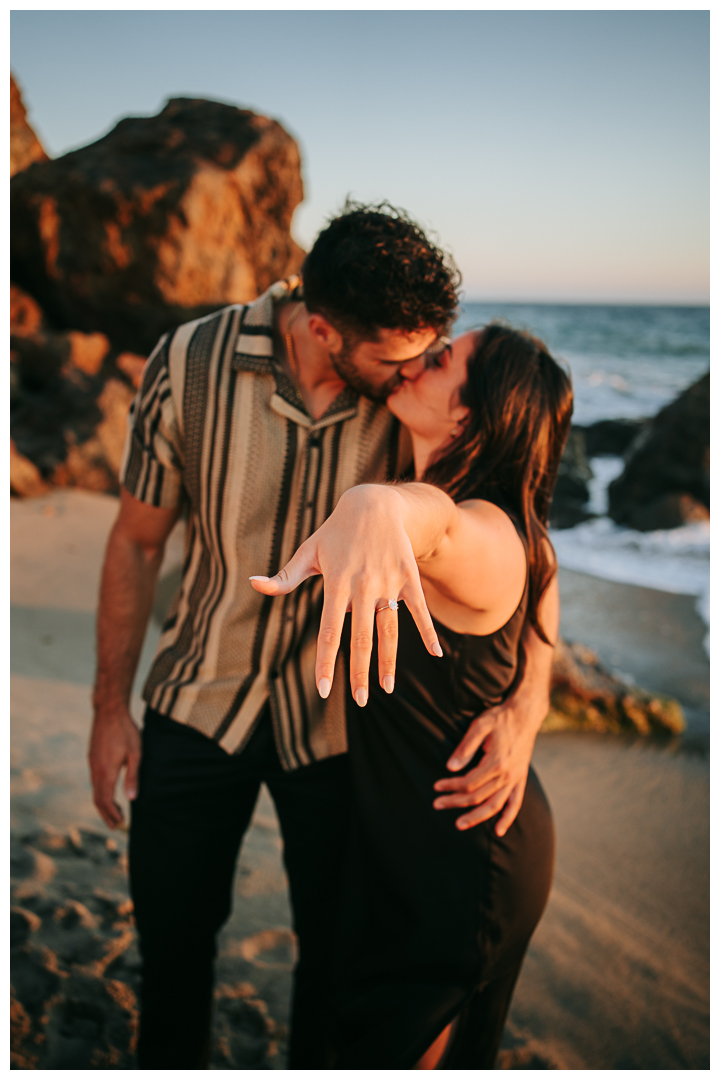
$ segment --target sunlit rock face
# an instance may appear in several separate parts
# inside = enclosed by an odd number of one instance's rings
[[[27,121],[27,114],[20,90],[12,74],[10,80],[10,173],[11,177],[27,168],[35,162],[47,161],[48,157],[34,131]]]
[[[227,304],[251,300],[274,281],[298,269],[304,254],[290,236],[291,215],[303,196],[298,145],[277,122],[233,106],[205,100],[172,98],[157,117],[124,118],[108,135],[90,145],[15,176],[11,184],[11,279],[37,300],[55,329],[105,333],[116,349],[147,355],[162,332],[177,324]]]
[[[298,146],[277,122],[233,106],[204,100],[174,99],[156,117],[123,119],[107,136],[84,148],[50,162],[27,124],[19,91],[11,80],[12,170],[37,162],[11,179],[11,214],[11,490],[17,495],[37,495],[50,484],[116,493],[129,407],[140,380],[146,357],[164,330],[228,304],[252,300],[273,282],[299,269],[304,254],[289,235],[292,215],[303,194]]]

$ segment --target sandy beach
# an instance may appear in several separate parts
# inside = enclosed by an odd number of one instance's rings
[[[539,736],[534,761],[555,813],[558,842],[556,880],[547,911],[534,937],[514,998],[498,1066],[502,1068],[709,1069],[709,696],[709,665],[701,644],[705,631],[692,599],[562,571],[563,635],[595,648],[605,663],[634,677],[643,687],[679,697],[688,715],[688,736],[668,742],[564,732]],[[138,966],[126,886],[125,833],[109,834],[92,805],[85,758],[90,718],[94,617],[103,546],[118,505],[113,497],[62,489],[36,499],[11,501],[12,557],[12,781],[14,986],[13,1047],[18,1068],[133,1068]],[[235,912],[221,936],[213,1068],[283,1068],[293,946],[279,833],[271,801],[263,792],[237,869]],[[162,570],[164,596],[181,560],[180,533],[173,535]],[[151,659],[160,629],[154,620],[147,635],[136,691]],[[139,719],[143,707],[137,695],[133,706]]]

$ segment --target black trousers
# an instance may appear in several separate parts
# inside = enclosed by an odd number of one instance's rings
[[[267,783],[280,819],[299,953],[294,979],[289,1068],[327,1068],[331,1065],[329,1001],[331,941],[347,832],[349,784],[347,754],[287,772],[282,770],[274,744],[269,713],[266,709],[247,746],[237,755],[229,755],[200,733],[150,709],[146,710],[138,796],[132,805],[129,854],[130,882],[143,966],[138,1069],[200,1069],[208,1067],[216,935],[230,914],[234,871],[238,852],[253,811],[261,782]]]

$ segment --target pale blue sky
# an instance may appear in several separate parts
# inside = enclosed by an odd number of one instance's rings
[[[11,63],[38,134],[53,157],[100,137],[124,115],[152,115],[171,96],[202,96],[228,101],[278,118],[301,143],[306,199],[295,215],[294,234],[305,247],[348,193],[365,201],[385,197],[407,209],[456,255],[469,299],[583,301],[708,302],[709,285],[709,14],[701,11],[393,11],[15,11],[11,13]]]

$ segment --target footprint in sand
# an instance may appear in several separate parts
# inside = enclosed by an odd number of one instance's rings
[[[229,942],[225,955],[240,957],[260,968],[291,971],[296,961],[296,938],[289,928],[276,928],[261,931],[240,941]]]

